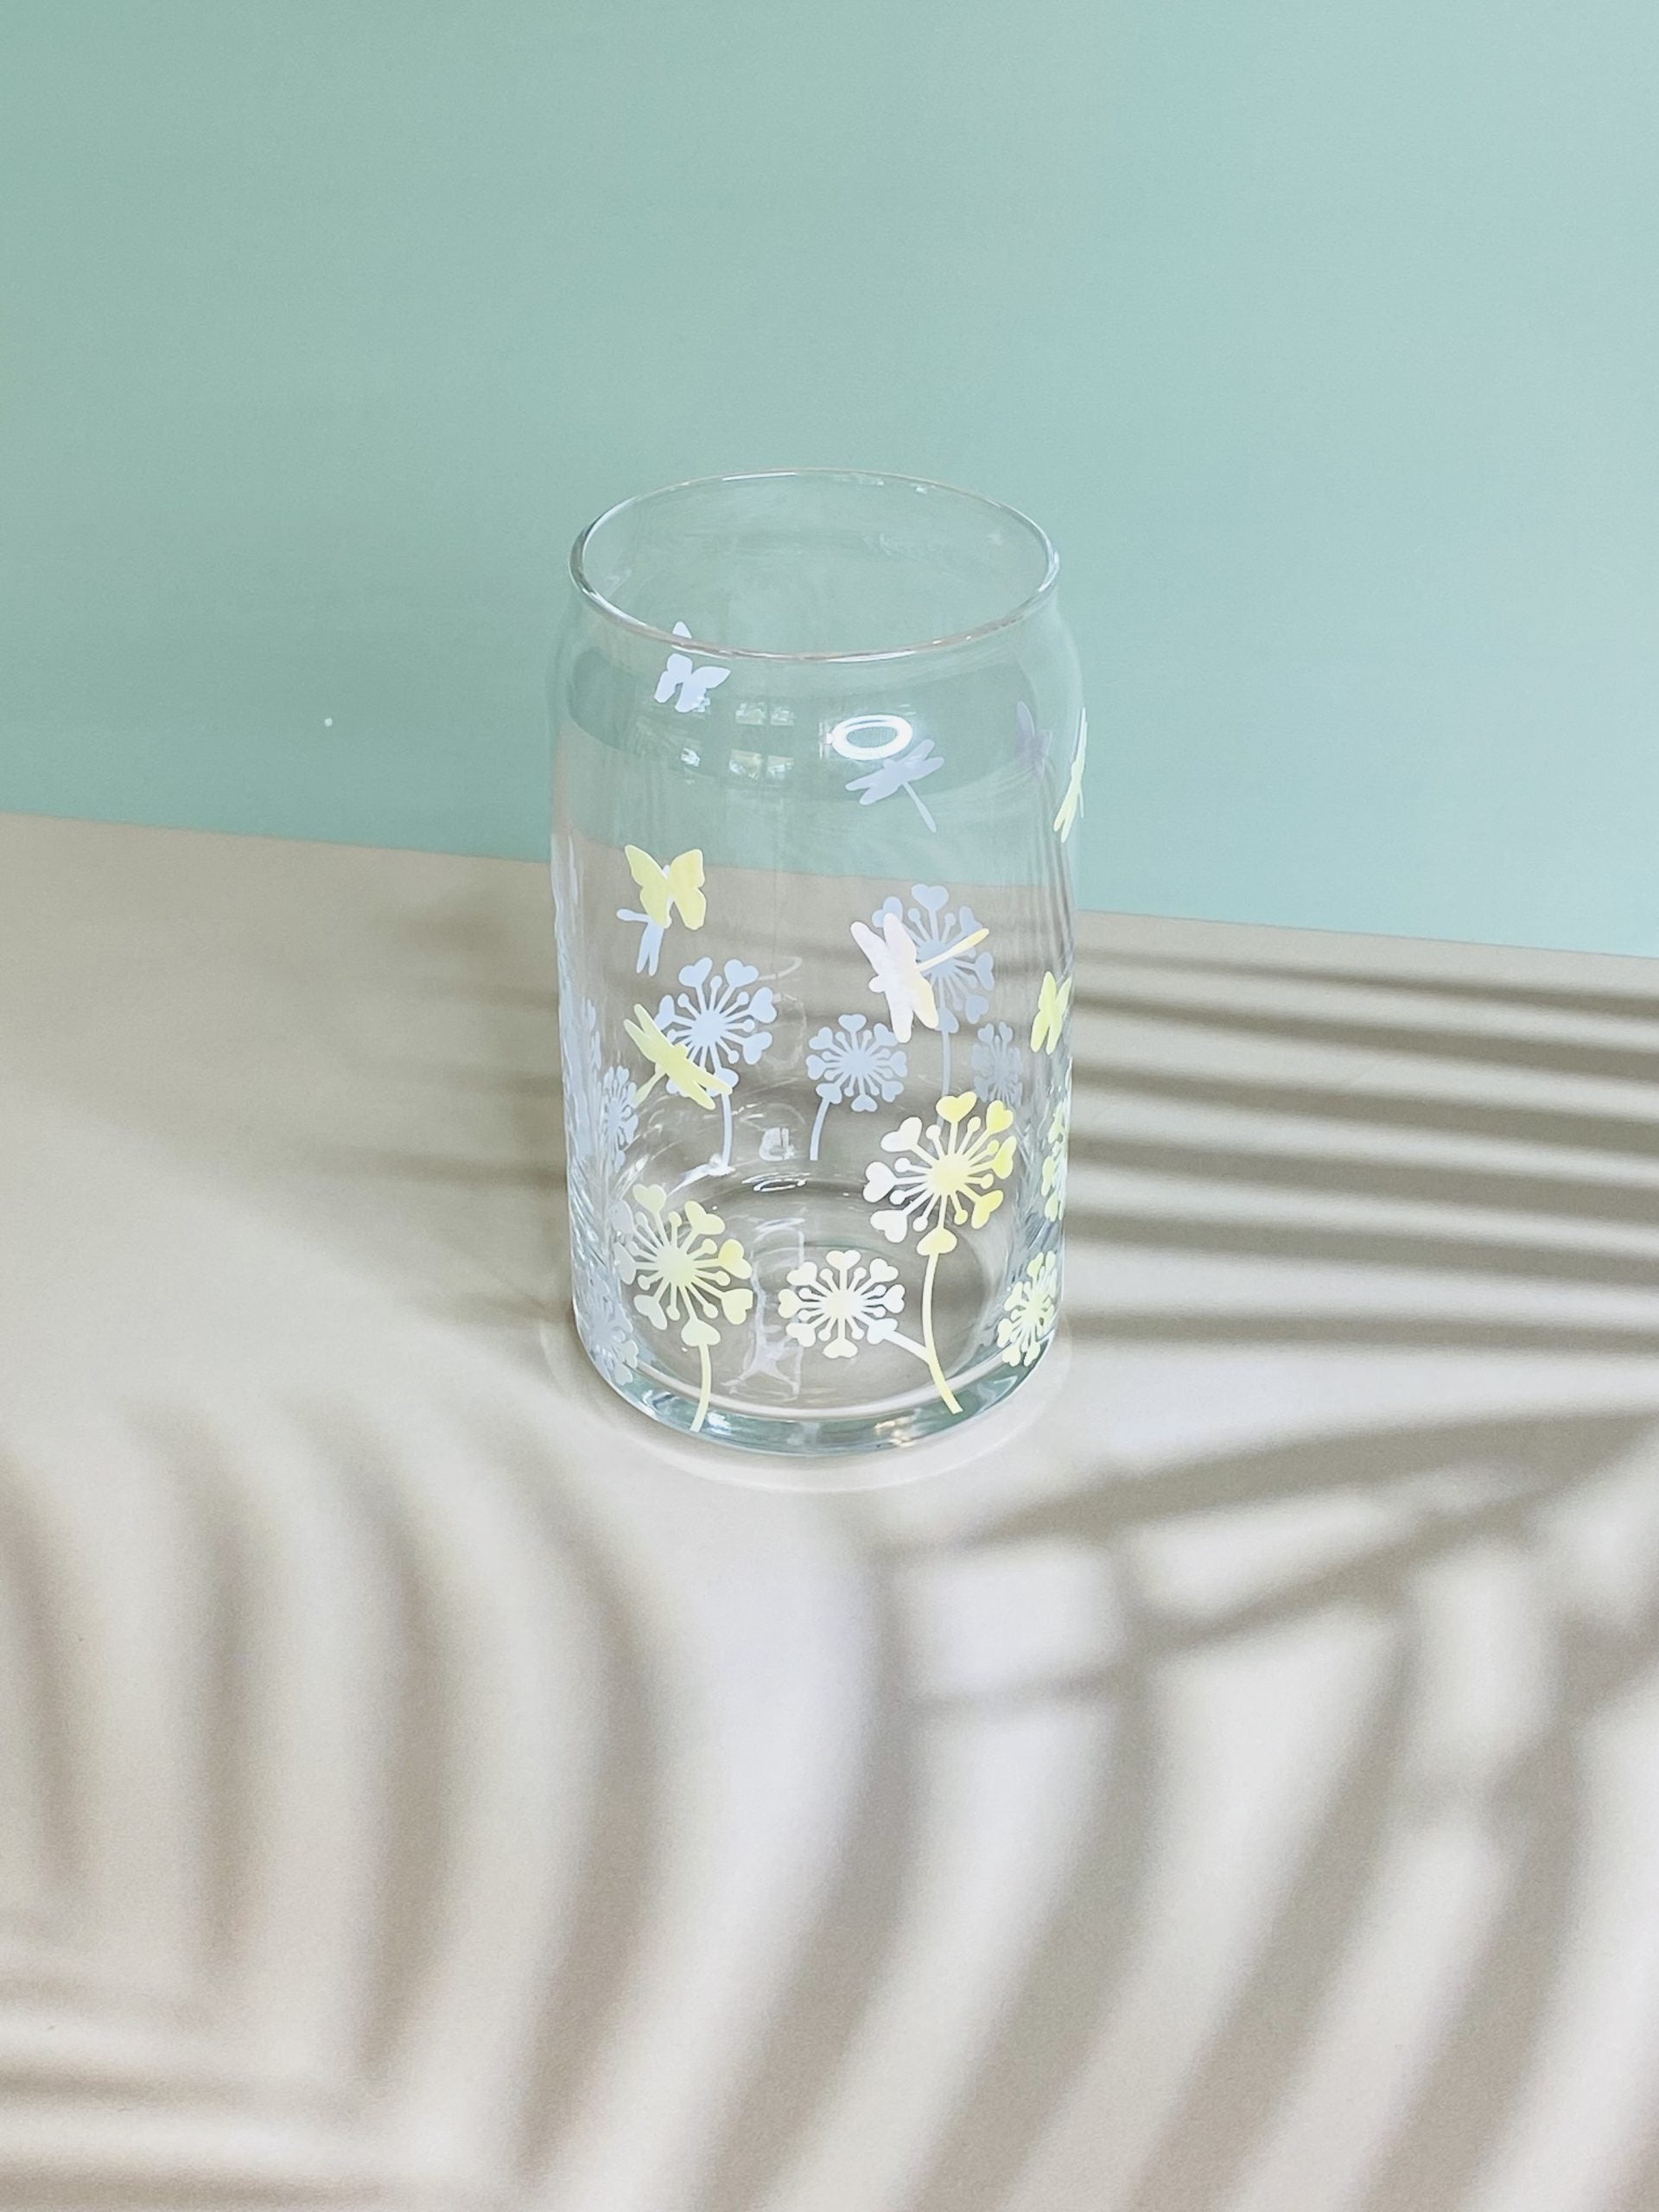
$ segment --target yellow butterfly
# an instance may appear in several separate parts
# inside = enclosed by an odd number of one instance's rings
[[[1072,995],[1073,978],[1069,976],[1061,982],[1051,971],[1046,971],[1040,986],[1038,1011],[1031,1030],[1031,1048],[1052,1055],[1060,1041]]]
[[[643,912],[619,909],[618,918],[645,924],[636,970],[656,974],[662,939],[676,910],[689,929],[700,930],[706,918],[707,903],[703,890],[704,871],[702,851],[694,849],[678,855],[664,867],[642,849],[631,844],[624,848],[631,874],[640,892]]]
[[[646,851],[632,844],[624,848],[632,877],[639,888],[646,917],[658,926],[666,927],[676,906],[690,929],[700,929],[706,916],[706,900],[702,889],[704,877],[702,853],[697,849],[680,854],[663,868]]]

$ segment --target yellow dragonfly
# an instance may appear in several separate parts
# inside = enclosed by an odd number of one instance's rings
[[[1052,825],[1063,845],[1068,841],[1083,805],[1083,784],[1088,749],[1088,717],[1085,713],[1081,715],[1078,733],[1066,788]]]
[[[693,1059],[684,1045],[667,1036],[642,1005],[635,1004],[635,1021],[623,1023],[626,1033],[656,1071],[648,1081],[634,1089],[635,1105],[643,1103],[658,1082],[666,1077],[671,1088],[704,1109],[712,1110],[721,1093],[731,1090],[736,1077],[722,1071],[705,1071]]]

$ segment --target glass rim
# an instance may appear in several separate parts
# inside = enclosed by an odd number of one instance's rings
[[[713,658],[784,664],[864,664],[901,661],[972,645],[1026,620],[1052,596],[1059,572],[1059,555],[1047,534],[1031,517],[1012,505],[953,484],[885,471],[836,466],[736,472],[680,480],[619,500],[588,523],[573,541],[569,561],[570,578],[582,598],[600,614],[635,634],[678,652],[690,651]],[[595,532],[625,512],[679,493],[792,479],[861,482],[945,493],[1015,524],[1033,540],[1043,558],[1043,573],[1037,585],[1010,609],[961,631],[894,647],[852,651],[790,652],[733,645],[653,625],[617,606],[594,586],[586,573],[583,556]]]

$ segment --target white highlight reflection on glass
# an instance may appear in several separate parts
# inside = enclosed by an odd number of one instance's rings
[[[828,744],[844,757],[854,761],[869,761],[887,758],[904,749],[913,739],[912,726],[904,717],[890,715],[866,715],[843,719],[829,732]],[[884,730],[891,733],[886,742],[860,746],[851,741],[855,734],[866,731]]]

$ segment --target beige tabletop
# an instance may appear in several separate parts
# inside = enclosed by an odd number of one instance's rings
[[[914,1454],[794,1467],[663,1439],[586,1373],[566,1325],[556,1040],[544,878],[531,866],[3,817],[0,849],[0,2207],[531,2209],[563,2212],[1655,2212],[1659,2155],[1659,969],[1646,963],[1096,917],[1084,924],[1065,1340],[1005,1408]]]

